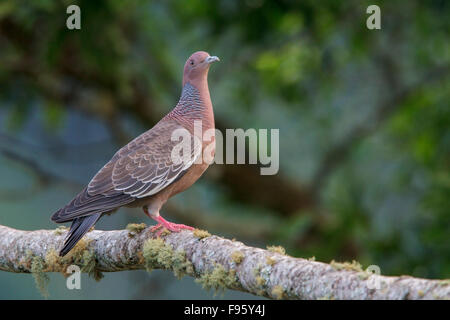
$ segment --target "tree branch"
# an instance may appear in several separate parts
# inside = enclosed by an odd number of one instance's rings
[[[246,246],[240,242],[228,240],[199,230],[167,234],[160,238],[154,238],[150,229],[139,225],[133,225],[128,230],[104,231],[94,230],[88,233],[65,258],[57,257],[57,250],[61,245],[67,231],[61,229],[53,230],[21,231],[0,225],[0,270],[21,273],[64,272],[70,264],[78,264],[82,271],[92,273],[142,269],[170,269],[178,276],[189,275],[194,277],[207,289],[234,289],[270,298],[295,299],[444,299],[450,298],[450,284],[448,280],[430,280],[407,277],[390,277],[377,275],[363,271],[356,263],[335,263],[327,264],[289,256],[284,254],[280,248],[266,250]],[[370,283],[380,283],[380,289],[371,289]]]

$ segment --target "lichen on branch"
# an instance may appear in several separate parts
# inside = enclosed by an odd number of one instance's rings
[[[144,224],[130,224],[125,230],[105,231],[92,230],[64,257],[59,257],[58,253],[68,229],[60,228],[53,230],[21,231],[0,225],[0,270],[21,273],[32,273],[41,292],[46,295],[47,272],[61,272],[65,277],[68,266],[75,264],[98,281],[104,272],[117,272],[127,270],[145,269],[149,271],[156,269],[171,270],[178,279],[186,275],[196,278],[203,288],[220,292],[226,289],[238,290],[273,299],[450,299],[450,284],[448,280],[434,280],[420,279],[406,276],[390,277],[373,274],[364,270],[357,262],[347,263],[340,263],[333,261],[329,264],[318,262],[313,259],[294,258],[288,255],[282,247],[270,246],[266,250],[247,246],[240,242],[222,238],[201,230],[166,233],[159,239]],[[373,283],[379,284],[379,288],[373,288]]]

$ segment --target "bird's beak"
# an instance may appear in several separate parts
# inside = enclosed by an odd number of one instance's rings
[[[216,61],[220,61],[220,59],[216,56],[208,56],[205,60],[206,63],[209,64],[210,64]]]

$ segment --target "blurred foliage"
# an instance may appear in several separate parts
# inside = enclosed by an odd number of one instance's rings
[[[195,50],[205,50],[220,57],[222,61],[211,69],[209,82],[217,121],[228,128],[280,128],[280,171],[275,191],[263,197],[285,202],[279,180],[303,190],[295,210],[280,212],[275,205],[270,208],[232,195],[233,185],[237,188],[242,181],[229,182],[218,164],[210,168],[205,180],[200,181],[193,200],[187,197],[176,203],[192,212],[189,222],[208,224],[196,220],[196,211],[201,210],[220,219],[242,220],[248,225],[267,219],[269,227],[262,227],[256,242],[284,244],[291,255],[314,256],[321,261],[358,259],[365,265],[378,264],[384,274],[405,274],[433,278],[450,278],[450,76],[450,3],[444,0],[424,1],[375,1],[381,8],[382,30],[366,29],[366,8],[374,1],[287,1],[248,0],[194,1],[104,1],[3,0],[0,5],[0,102],[2,133],[13,136],[25,130],[35,111],[51,139],[40,143],[49,146],[66,134],[75,111],[86,114],[108,127],[118,147],[122,142],[120,132],[129,138],[152,125],[175,104],[180,88],[182,67],[186,58]],[[76,3],[81,7],[82,25],[80,32],[65,28],[66,6]],[[248,183],[256,189],[262,180],[255,179]],[[87,152],[79,156],[89,159],[93,155]],[[244,226],[241,235],[232,235],[246,238]],[[220,224],[212,231],[221,233]],[[266,181],[275,177],[260,177]]]

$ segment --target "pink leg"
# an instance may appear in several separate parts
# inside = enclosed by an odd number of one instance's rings
[[[150,229],[153,233],[154,232],[159,229],[161,229],[156,233],[157,237],[159,237],[163,231],[165,229],[164,228],[172,232],[179,232],[183,229],[192,230],[194,230],[194,228],[183,224],[178,224],[170,222],[166,220],[161,216],[153,217],[155,216],[150,215],[146,207],[144,207],[144,210],[145,214],[159,223]]]
[[[160,227],[163,227],[172,232],[179,232],[184,229],[190,230],[194,230],[194,228],[183,224],[178,224],[170,222],[166,220],[162,217],[160,216],[156,217],[151,218],[158,222],[158,224],[150,229],[153,232],[160,228],[162,229],[158,231],[156,235],[160,236],[164,229]]]

